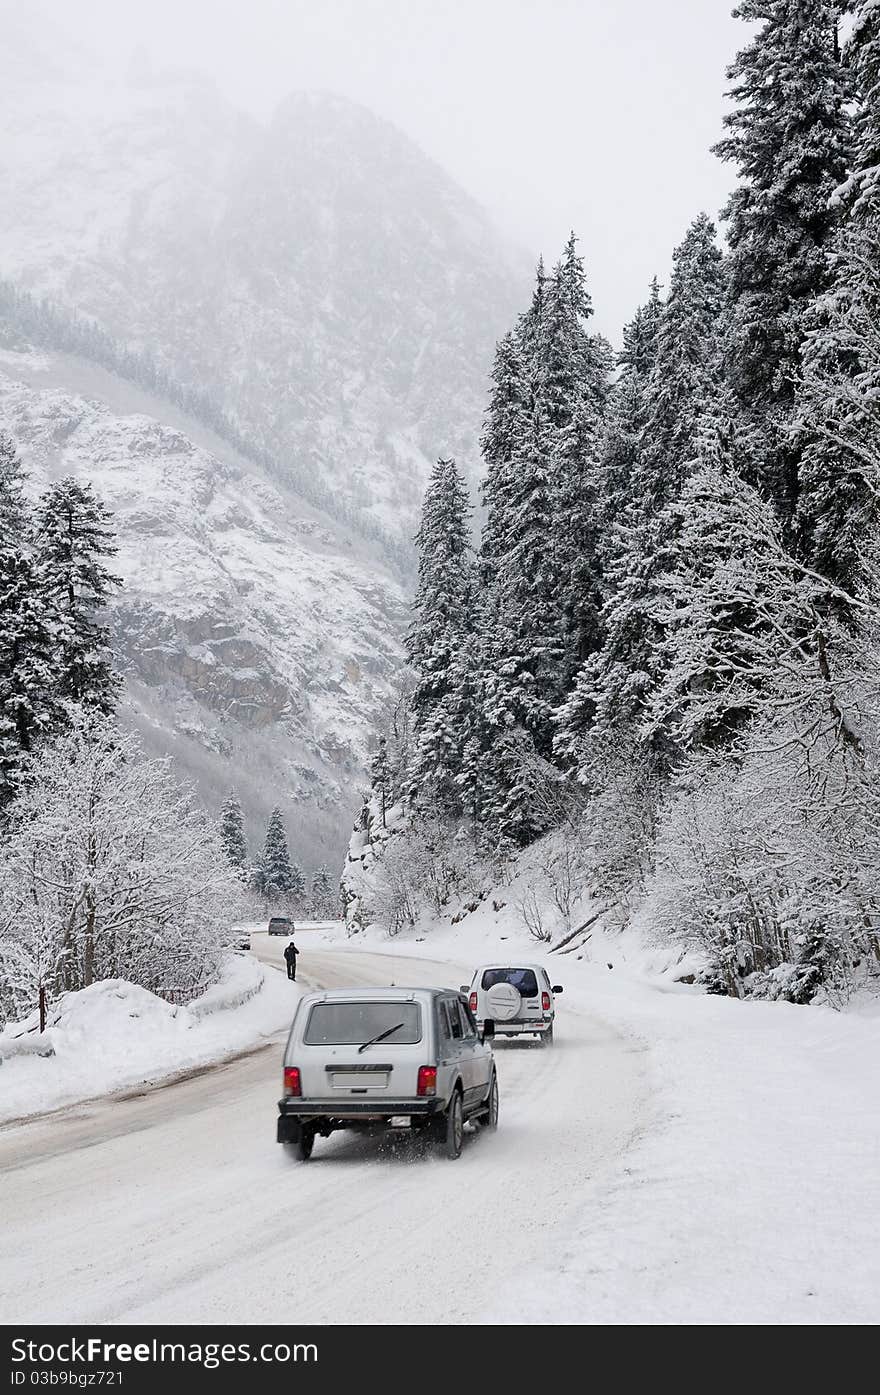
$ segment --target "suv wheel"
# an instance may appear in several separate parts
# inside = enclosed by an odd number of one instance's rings
[[[499,1096],[497,1076],[493,1070],[492,1080],[489,1093],[487,1110],[483,1121],[485,1126],[493,1131],[498,1128],[499,1106]]]
[[[285,1152],[291,1157],[299,1161],[307,1161],[311,1156],[313,1149],[315,1137],[315,1132],[313,1128],[300,1126],[298,1138],[285,1144]]]
[[[539,1039],[541,1045],[545,1047],[553,1045],[554,1035],[553,1023],[546,1031],[542,1033]]]
[[[443,1137],[443,1149],[447,1158],[456,1159],[460,1156],[462,1149],[464,1122],[462,1096],[460,1090],[456,1088],[444,1116],[445,1126]]]

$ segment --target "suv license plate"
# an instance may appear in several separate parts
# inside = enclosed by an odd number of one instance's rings
[[[355,1090],[359,1093],[366,1092],[368,1086],[371,1090],[387,1088],[388,1080],[388,1074],[383,1072],[349,1072],[335,1071],[330,1074],[330,1081],[333,1089]]]
[[[409,1128],[411,1125],[411,1120],[409,1116],[391,1116],[389,1120],[390,1127],[395,1128]]]

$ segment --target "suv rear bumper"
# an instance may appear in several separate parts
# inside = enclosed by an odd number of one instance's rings
[[[441,1112],[445,1109],[446,1101],[436,1097],[412,1099],[387,1099],[325,1100],[290,1097],[280,1100],[278,1104],[280,1119],[294,1118],[343,1119],[370,1117],[376,1119],[405,1116],[428,1117]]]
[[[504,1022],[495,1020],[495,1036],[542,1033],[552,1028],[553,1018],[540,1019]],[[478,1028],[482,1032],[484,1024],[478,1021]]]

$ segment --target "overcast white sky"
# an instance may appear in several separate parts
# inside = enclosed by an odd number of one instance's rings
[[[708,152],[721,131],[725,66],[748,35],[745,26],[729,17],[732,0],[464,0],[38,0],[53,23],[60,21],[112,59],[124,60],[135,45],[144,45],[160,64],[202,68],[242,105],[264,114],[290,89],[321,88],[351,96],[396,122],[482,202],[511,240],[553,261],[571,226],[583,239],[599,326],[615,338],[655,272],[666,280],[671,250],[697,211],[718,212],[734,175]]]

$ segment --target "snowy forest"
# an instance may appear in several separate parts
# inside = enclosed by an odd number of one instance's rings
[[[418,538],[418,585],[408,643],[409,677],[378,748],[359,833],[373,857],[369,885],[348,874],[349,925],[379,918],[394,932],[432,910],[484,896],[524,848],[540,847],[564,931],[583,893],[613,926],[636,925],[701,949],[710,991],[808,1002],[821,990],[833,1002],[880,967],[880,655],[877,509],[880,480],[880,5],[860,0],[845,18],[836,0],[743,0],[737,15],[760,26],[729,70],[732,104],[717,153],[735,172],[736,184],[722,215],[726,249],[710,216],[696,216],[675,253],[668,287],[655,282],[625,330],[619,355],[590,330],[591,294],[574,235],[551,270],[539,265],[531,302],[497,347],[482,442],[485,471],[481,500],[473,501],[453,460],[439,460],[427,490]],[[550,939],[535,900],[523,913],[537,939]]]
[[[116,550],[111,518],[91,487],[72,478],[59,479],[32,506],[27,499],[23,469],[11,437],[0,431],[0,960],[0,1022],[33,1011],[42,989],[50,1000],[103,979],[120,978],[183,1002],[213,983],[232,942],[235,918],[261,915],[276,907],[333,916],[338,899],[327,869],[320,867],[310,883],[290,855],[281,810],[272,811],[262,847],[249,854],[241,805],[231,791],[216,826],[175,774],[169,759],[150,759],[115,717],[121,687],[105,613],[108,600],[121,583],[110,569]]]
[[[114,721],[120,686],[103,611],[119,581],[109,568],[116,550],[109,516],[91,488],[68,477],[52,485],[33,507],[27,502],[21,465],[10,437],[0,433],[0,916],[0,1021],[33,1011],[42,989],[50,998],[106,978],[122,977],[156,991],[196,992],[215,976],[229,939],[229,912],[238,885],[217,831],[174,778],[167,761],[149,760]]]

